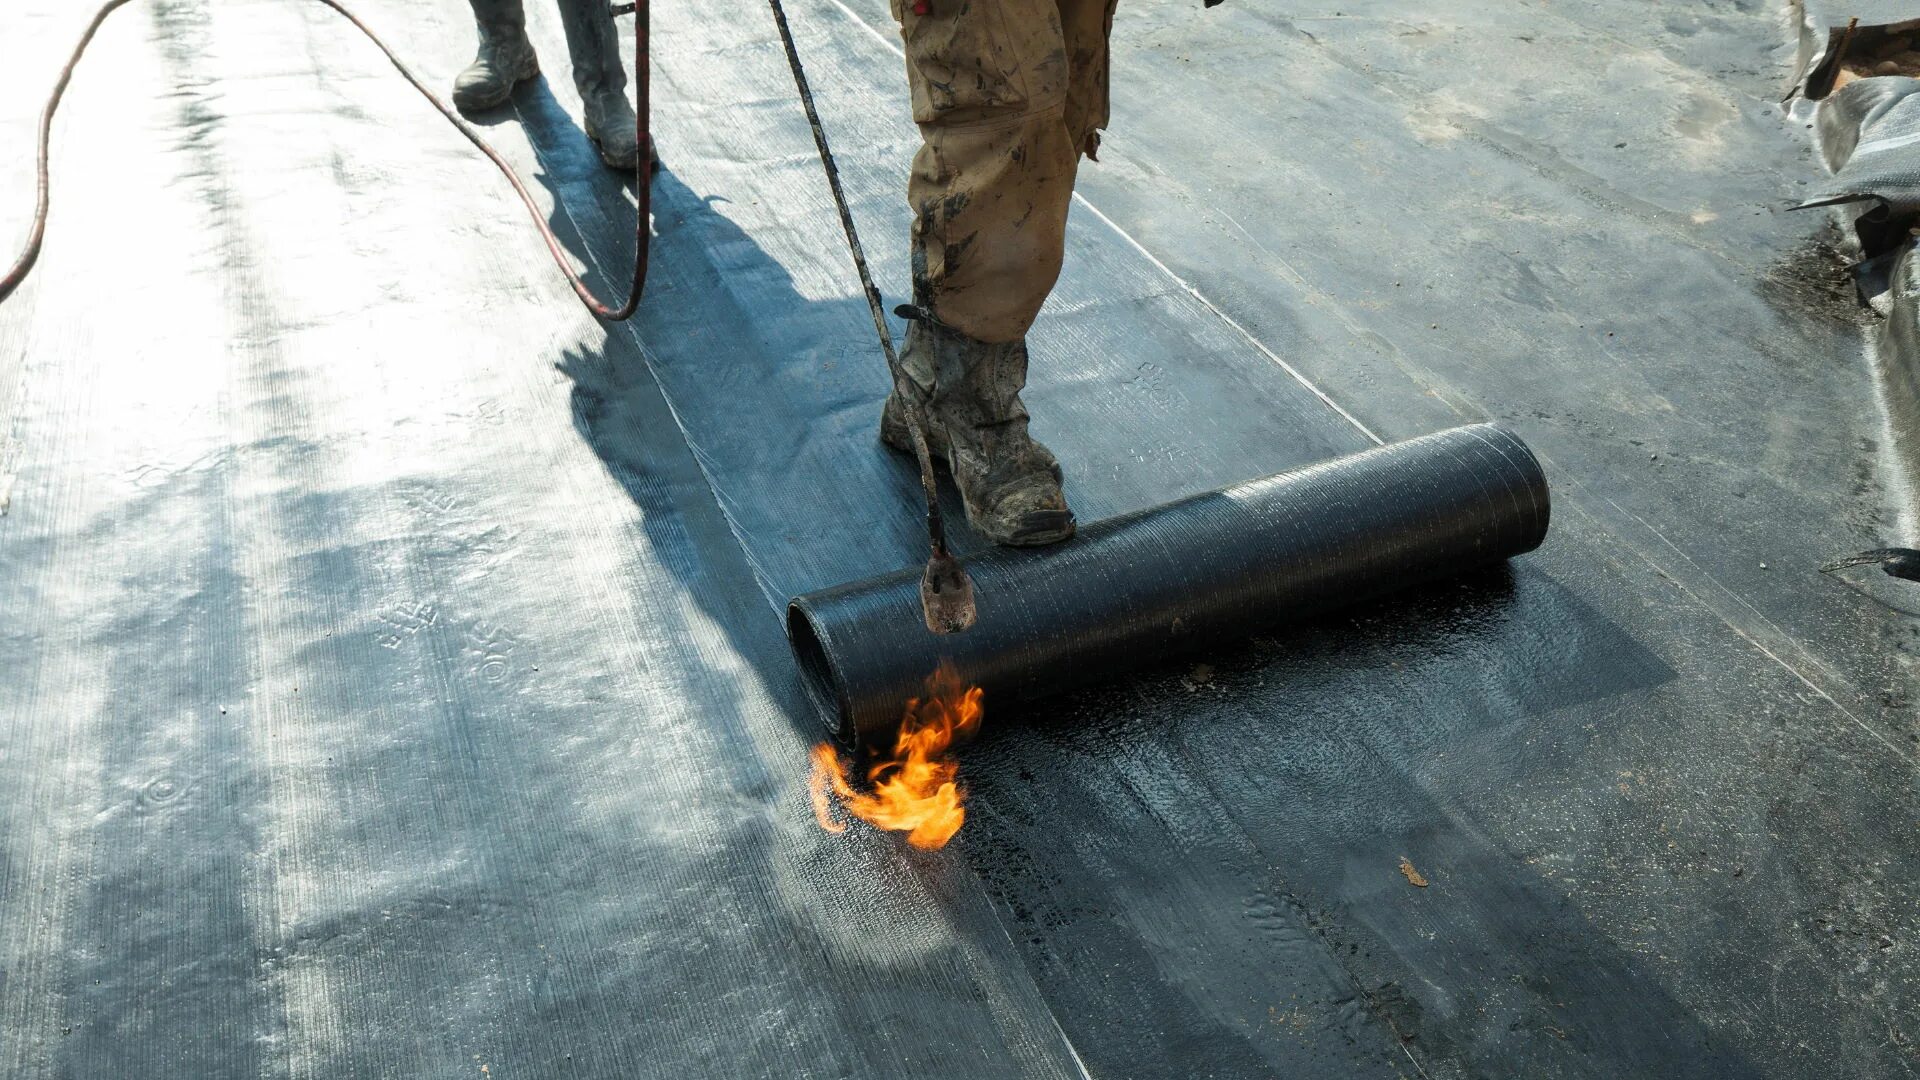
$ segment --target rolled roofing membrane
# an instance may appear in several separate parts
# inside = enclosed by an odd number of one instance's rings
[[[835,735],[851,742],[886,734],[940,659],[951,660],[965,680],[984,687],[989,704],[1033,700],[1120,670],[1531,551],[1543,542],[1551,515],[1547,480],[1537,460],[1518,436],[1486,424],[1452,429],[1229,487],[1093,524],[1071,543],[1045,549],[998,549],[969,561],[981,611],[978,624],[965,634],[932,636],[921,623],[918,568],[799,596],[789,606],[789,635],[807,686]]]

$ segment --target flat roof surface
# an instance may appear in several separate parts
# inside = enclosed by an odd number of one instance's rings
[[[1356,0],[1280,15],[1253,1],[1124,0],[1115,27],[1113,122],[1074,208],[1066,273],[1033,337],[1035,430],[1058,451],[1085,520],[1466,422],[1504,422],[1542,456],[1556,503],[1546,546],[1512,564],[998,719],[963,754],[971,817],[947,849],[923,854],[874,831],[821,832],[806,805],[807,747],[820,737],[781,633],[787,597],[923,559],[912,472],[873,439],[886,377],[769,16],[762,7],[682,0],[654,10],[655,235],[648,298],[631,324],[602,327],[576,303],[504,181],[335,14],[284,0],[142,0],[101,31],[56,122],[52,222],[35,276],[0,309],[0,1040],[0,1076],[1881,1077],[1920,1072],[1920,797],[1911,666],[1920,601],[1883,582],[1822,577],[1824,559],[1906,538],[1859,313],[1822,217],[1783,212],[1821,178],[1801,120],[1782,114],[1794,53],[1780,11],[1765,3],[1422,4]],[[896,32],[880,0],[791,0],[789,10],[882,290],[904,300],[908,119]],[[625,279],[633,197],[584,142],[553,6],[527,11],[547,75],[486,125],[605,293]],[[57,0],[15,0],[0,69],[0,243],[26,231],[38,110],[87,14]],[[360,0],[353,8],[442,87],[472,56],[472,18],[458,1]]]

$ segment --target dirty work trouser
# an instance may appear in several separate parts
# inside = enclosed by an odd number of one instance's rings
[[[626,76],[620,60],[618,38],[609,0],[559,0],[558,4],[570,55],[573,78],[577,89],[591,109],[602,93],[623,94],[626,88]],[[523,36],[525,23],[522,0],[468,0],[482,36]]]
[[[914,159],[908,195],[915,217],[913,228],[915,291],[940,320],[981,341],[1015,341],[1025,334],[1060,274],[1065,224],[1080,153],[1093,157],[1108,116],[1109,39],[1116,0],[923,0],[916,15],[916,0],[891,0],[904,39],[913,113],[924,140]]]

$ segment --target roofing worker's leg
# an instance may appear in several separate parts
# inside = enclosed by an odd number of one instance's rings
[[[893,0],[905,44],[914,118],[924,136],[909,182],[916,304],[924,316],[910,325],[902,361],[923,397],[936,450],[946,456],[974,527],[998,543],[1045,544],[1070,537],[1075,523],[1060,488],[1058,463],[1027,434],[1027,412],[1019,397],[1028,373],[1024,337],[1060,273],[1068,208],[1080,152],[1092,149],[1095,129],[1105,122],[1106,45],[1113,0],[920,0]],[[890,401],[882,433],[896,448],[909,448],[899,405]]]
[[[635,112],[626,95],[627,77],[621,61],[610,0],[558,0],[571,58],[574,81],[582,99],[585,131],[609,166],[631,170],[637,165],[638,143]],[[539,73],[536,55],[526,33],[522,0],[470,0],[480,41],[475,61],[456,78],[452,102],[463,112],[472,113],[505,104],[517,85]]]
[[[516,85],[538,74],[538,65],[534,50],[526,35],[522,0],[470,0],[479,40],[476,58],[455,80],[452,101],[459,110],[470,113],[495,107],[507,101]]]
[[[557,0],[572,61],[574,82],[582,100],[585,130],[606,163],[614,168],[632,170],[637,166],[638,147],[635,112],[627,96],[627,78],[620,56],[619,42],[609,0]]]
[[[1061,17],[1069,66],[1068,89],[1064,118],[1077,147],[1090,159],[1096,158],[1101,130],[1106,127],[1109,119],[1110,38],[1117,0],[1058,0],[1057,7]]]

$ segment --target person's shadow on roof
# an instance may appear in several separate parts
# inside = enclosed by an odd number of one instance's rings
[[[661,560],[683,578],[689,594],[776,692],[792,682],[789,714],[809,739],[823,730],[805,709],[783,634],[784,605],[792,580],[755,563],[736,533],[761,536],[768,528],[799,552],[843,553],[856,541],[870,551],[898,545],[900,566],[925,557],[916,471],[874,443],[869,469],[859,477],[861,494],[827,493],[864,504],[861,514],[761,506],[730,497],[717,461],[705,451],[722,438],[730,461],[747,454],[763,466],[836,444],[846,427],[876,426],[887,379],[861,296],[822,299],[803,295],[787,270],[724,212],[727,199],[693,192],[672,170],[672,146],[665,146],[651,192],[653,225],[649,278],[638,313],[625,325],[608,325],[605,339],[569,346],[557,369],[572,382],[573,427],[640,510],[640,523]],[[527,178],[547,188],[555,202],[547,222],[596,295],[611,305],[623,299],[633,255],[634,178],[610,171],[544,80],[533,80],[516,93],[512,109],[489,121],[522,123],[542,166]],[[830,556],[811,588],[839,582]],[[823,418],[815,391],[843,395]],[[810,377],[815,358],[826,369],[821,380]]]

